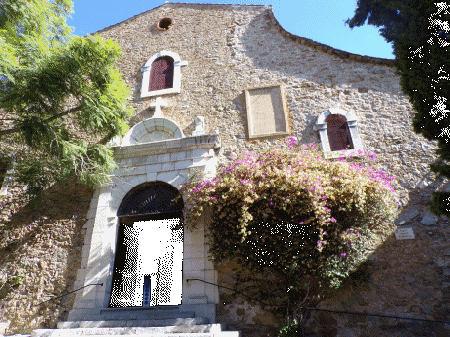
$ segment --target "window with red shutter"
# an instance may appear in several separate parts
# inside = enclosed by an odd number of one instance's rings
[[[150,76],[149,91],[155,91],[174,87],[173,86],[174,68],[174,61],[170,56],[165,56],[157,59],[152,63]]]
[[[348,125],[345,116],[338,114],[331,114],[326,118],[327,130],[327,134],[330,147],[331,151],[343,150],[348,149],[354,149]]]

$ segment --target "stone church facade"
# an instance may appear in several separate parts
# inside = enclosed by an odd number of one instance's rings
[[[347,53],[289,33],[279,25],[270,6],[187,4],[166,4],[99,31],[99,36],[117,41],[124,54],[117,66],[133,93],[129,103],[136,112],[130,121],[130,130],[124,137],[110,142],[119,168],[114,174],[111,183],[96,188],[85,221],[82,225],[83,243],[79,252],[80,265],[76,275],[71,275],[70,290],[86,287],[74,295],[73,301],[63,304],[70,312],[63,318],[69,322],[99,320],[115,307],[133,307],[144,303],[159,304],[146,299],[145,286],[154,295],[156,277],[169,277],[153,264],[147,274],[138,272],[141,261],[150,258],[136,247],[134,260],[124,255],[131,250],[123,242],[140,236],[129,229],[129,225],[141,221],[156,221],[179,218],[183,205],[166,208],[194,168],[213,176],[218,166],[227,165],[233,156],[246,151],[255,152],[276,147],[283,148],[288,138],[293,135],[299,142],[320,144],[326,156],[333,159],[343,146],[377,153],[376,167],[398,178],[398,194],[403,211],[395,225],[378,230],[379,244],[370,256],[373,266],[370,281],[364,289],[344,288],[337,298],[319,303],[319,309],[405,317],[437,321],[449,321],[450,260],[448,219],[431,215],[425,205],[434,190],[445,187],[444,181],[434,179],[427,165],[433,161],[435,146],[413,132],[411,125],[413,111],[401,89],[392,61]],[[195,231],[182,230],[182,273],[174,282],[180,283],[181,301],[169,304],[179,306],[181,312],[192,312],[212,323],[218,322],[249,335],[261,336],[280,324],[279,318],[272,316],[238,296],[232,296],[215,285],[232,286],[229,269],[216,270],[209,256],[205,236],[209,214],[205,213]],[[364,336],[366,331],[421,331],[438,336],[446,331],[446,324],[312,311],[306,328],[329,335]],[[412,229],[415,238],[401,240],[394,235],[395,227]],[[345,123],[347,132],[343,135],[330,132],[333,123]],[[138,302],[123,297],[123,288],[136,294]],[[117,264],[119,253],[125,261],[120,272]],[[172,259],[166,272],[179,262]],[[125,263],[135,266],[126,271]]]

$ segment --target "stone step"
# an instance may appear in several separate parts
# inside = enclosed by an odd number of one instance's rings
[[[147,320],[149,319],[164,320],[182,318],[195,318],[195,312],[191,311],[180,311],[179,307],[157,308],[146,308],[140,307],[138,308],[110,308],[101,310],[99,316],[101,321],[112,320]]]
[[[209,322],[208,318],[198,317],[193,318],[160,319],[132,320],[109,320],[105,321],[100,320],[94,321],[77,321],[59,322],[56,327],[59,329],[88,328],[98,328],[121,327],[185,327],[183,328],[191,327],[194,329],[201,329],[205,327],[216,325],[217,324],[208,324]],[[196,330],[192,332],[202,332],[206,330]]]
[[[207,332],[196,332],[168,331],[170,327],[164,327],[159,331],[155,330],[155,328],[86,328],[64,329],[38,329],[31,332],[31,337],[64,337],[83,336],[96,337],[114,335],[119,335],[123,337],[127,336],[132,337],[142,336],[149,337],[240,337],[240,332],[236,331],[222,331],[218,330]]]

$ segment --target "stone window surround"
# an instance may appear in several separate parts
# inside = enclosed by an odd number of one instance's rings
[[[141,69],[143,74],[141,90],[141,98],[148,97],[158,96],[171,93],[181,93],[181,66],[188,66],[188,61],[181,61],[181,59],[177,53],[163,50],[149,58],[145,65]],[[173,87],[160,90],[153,91],[149,91],[150,84],[150,80],[151,68],[154,61],[159,58],[166,56],[173,58],[174,64]]]
[[[114,155],[119,167],[114,174],[113,183],[97,187],[87,218],[88,222],[83,227],[86,231],[82,255],[82,260],[75,287],[79,288],[92,283],[102,283],[104,286],[88,287],[77,293],[74,306],[69,315],[69,320],[84,320],[88,317],[102,317],[102,311],[107,310],[112,283],[112,271],[117,237],[118,223],[117,210],[122,199],[131,188],[148,181],[161,181],[178,188],[185,182],[191,170],[196,169],[208,172],[207,176],[214,176],[217,162],[214,149],[219,139],[219,134],[207,134],[176,139],[170,139],[148,143],[113,147]],[[195,311],[196,316],[209,318],[211,323],[215,322],[215,305],[219,300],[217,287],[198,282],[187,282],[187,279],[198,278],[217,284],[217,274],[210,259],[204,236],[209,220],[208,212],[206,210],[198,226],[193,232],[185,230],[185,253],[183,263],[183,300],[180,311]]]
[[[336,158],[350,156],[357,154],[360,151],[364,151],[361,139],[359,133],[357,125],[357,117],[354,113],[350,111],[346,111],[339,108],[331,108],[326,111],[320,114],[318,118],[314,127],[314,130],[319,132],[322,150],[324,153],[325,158]],[[342,115],[346,118],[353,144],[354,149],[347,150],[331,151],[327,133],[327,127],[326,118],[332,114],[338,114]]]

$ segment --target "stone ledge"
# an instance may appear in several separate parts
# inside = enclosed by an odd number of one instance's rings
[[[113,147],[115,159],[118,160],[127,158],[136,157],[147,155],[164,154],[175,152],[187,151],[187,150],[204,148],[209,149],[213,149],[218,141],[220,135],[216,134],[204,134],[206,135],[195,136],[161,141],[149,143],[125,146],[121,147]]]
[[[145,330],[151,330],[145,332],[158,332],[162,333],[173,332],[202,332],[221,331],[222,328],[220,324],[208,324],[208,320],[204,318],[195,317],[197,318],[185,318],[157,320],[158,319],[134,320],[112,320],[104,321],[106,320],[90,321],[77,321],[59,322],[57,325],[58,329],[90,328],[106,328],[123,327],[146,328],[153,328]]]

